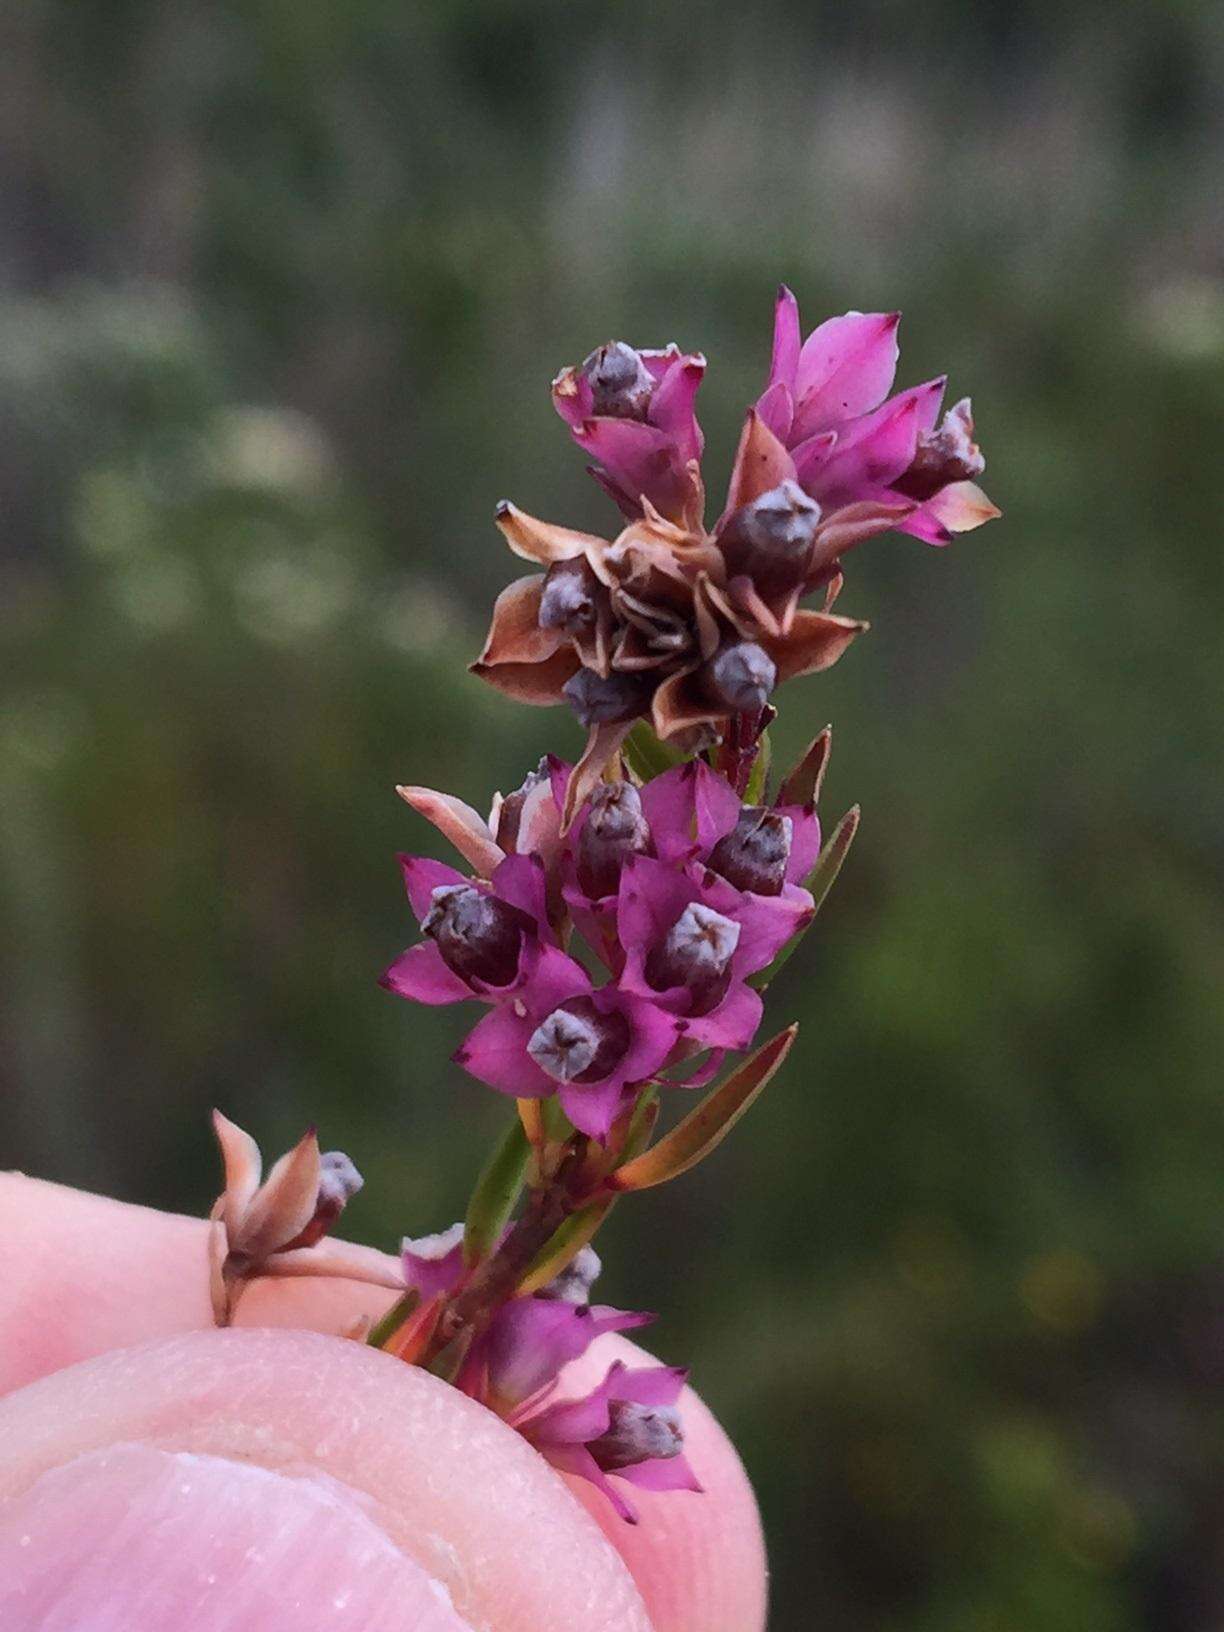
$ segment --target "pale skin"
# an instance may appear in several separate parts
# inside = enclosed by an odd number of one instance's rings
[[[689,1392],[683,1403],[688,1453],[707,1494],[633,1492],[642,1523],[631,1529],[586,1485],[562,1480],[511,1430],[445,1384],[338,1334],[385,1309],[393,1294],[351,1281],[261,1280],[242,1295],[234,1330],[215,1331],[208,1301],[206,1224],[11,1175],[0,1176],[0,1626],[18,1632],[312,1632],[353,1627],[354,1632],[761,1632],[765,1621],[765,1565],[755,1501],[736,1453],[708,1410]],[[641,1364],[642,1354],[620,1338],[605,1338],[563,1379],[565,1393],[582,1392],[618,1354]]]

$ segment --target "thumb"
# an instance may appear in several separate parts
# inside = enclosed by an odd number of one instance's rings
[[[648,1618],[626,1566],[586,1513],[519,1436],[450,1386],[357,1344],[306,1332],[229,1330],[193,1333],[107,1354],[44,1378],[0,1401],[0,1624],[9,1632],[128,1632],[312,1632],[348,1626],[378,1632],[649,1632]]]

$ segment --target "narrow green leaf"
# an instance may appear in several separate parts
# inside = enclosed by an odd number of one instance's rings
[[[861,808],[856,805],[844,815],[823,849],[805,883],[813,898],[813,916],[806,928],[786,944],[767,968],[750,977],[749,984],[763,991],[772,981],[797,948],[829,893],[841,869],[858,829],[861,818]]]
[[[640,1154],[648,1142],[659,1116],[659,1093],[656,1087],[651,1086],[644,1090],[635,1107],[629,1122],[621,1154],[622,1163]]]
[[[638,1190],[664,1183],[693,1167],[713,1151],[758,1096],[788,1054],[798,1028],[793,1024],[768,1042],[741,1065],[670,1132],[653,1147],[618,1169],[605,1182],[614,1192]]]
[[[458,1375],[470,1349],[473,1339],[473,1332],[470,1327],[462,1331],[438,1352],[427,1368],[431,1373],[448,1383],[453,1383]]]
[[[681,763],[683,756],[659,741],[649,724],[644,720],[639,720],[632,728],[622,746],[621,752],[633,773],[643,782],[648,781]]]
[[[382,1318],[373,1325],[366,1339],[368,1345],[380,1349],[386,1341],[415,1311],[420,1301],[420,1293],[414,1288],[408,1290],[396,1301]]]
[[[559,1228],[529,1267],[519,1287],[520,1294],[534,1293],[545,1286],[564,1270],[582,1248],[591,1241],[609,1213],[617,1198],[613,1195],[604,1195],[598,1200],[571,1215]]]
[[[831,752],[832,738],[832,726],[827,726],[812,742],[800,760],[782,783],[777,800],[779,805],[813,805],[818,799]]]
[[[771,748],[769,732],[766,730],[761,733],[758,744],[758,752],[750,773],[744,796],[744,803],[751,806],[763,803],[766,785],[771,763]]]
[[[530,1146],[521,1122],[517,1116],[478,1178],[467,1209],[463,1245],[465,1263],[470,1266],[479,1262],[493,1246],[509,1218],[522,1188]]]

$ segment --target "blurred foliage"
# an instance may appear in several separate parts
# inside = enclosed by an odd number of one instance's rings
[[[584,527],[608,521],[547,403],[549,376],[609,334],[702,347],[714,363],[702,397],[715,482],[765,369],[773,283],[785,276],[811,319],[848,307],[904,306],[903,383],[949,369],[954,396],[972,389],[1003,521],[942,553],[886,538],[853,560],[844,605],[876,626],[833,673],[791,688],[778,735],[791,754],[829,718],[838,733],[825,815],[861,799],[865,827],[819,929],[774,988],[772,1014],[805,1022],[789,1068],[719,1157],[678,1185],[620,1209],[606,1236],[608,1298],[661,1309],[659,1352],[695,1361],[699,1383],[736,1435],[762,1498],[773,1557],[777,1632],[1213,1632],[1224,1620],[1224,1251],[1219,769],[1224,743],[1221,563],[1213,479],[1224,386],[1218,159],[1224,38],[1213,8],[898,2],[693,8],[366,0],[27,0],[0,21],[0,453],[4,692],[0,753],[4,1032],[0,1153],[9,1164],[159,1205],[204,1210],[217,1182],[203,1114],[214,1100],[272,1147],[315,1118],[368,1175],[352,1229],[384,1244],[455,1218],[505,1107],[445,1063],[462,1018],[395,1004],[373,978],[413,932],[392,855],[432,840],[390,792],[404,778],[453,789],[477,804],[578,735],[567,718],[514,708],[464,675],[493,594],[513,572],[488,521],[499,496]]]

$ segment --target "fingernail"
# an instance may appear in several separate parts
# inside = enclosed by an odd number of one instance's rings
[[[314,1475],[297,1477],[210,1455],[167,1451],[143,1444],[122,1444],[93,1452],[41,1475],[26,1491],[0,1507],[0,1625],[8,1632],[59,1632],[88,1627],[91,1632],[334,1632],[472,1632],[452,1607],[446,1588],[395,1546],[346,1486]]]

